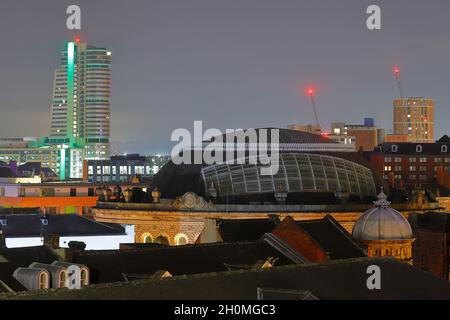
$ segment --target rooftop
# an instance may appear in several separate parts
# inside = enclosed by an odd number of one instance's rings
[[[6,220],[6,225],[1,225],[0,229],[7,238],[30,237],[38,237],[47,234],[63,236],[79,236],[102,235],[121,235],[125,234],[124,228],[119,225],[115,225],[99,223],[74,214],[58,215],[46,215],[48,225],[43,225],[41,214],[11,214],[1,215],[0,219]]]
[[[318,143],[335,144],[337,143],[323,136],[307,132],[295,130],[280,128],[266,127],[268,128],[255,128],[254,130],[256,133],[258,139],[258,143],[271,143],[271,136],[272,130],[278,130],[279,136],[279,144],[305,144]],[[223,134],[222,138],[224,142],[227,141],[227,138],[233,140],[235,133],[230,134]],[[261,133],[267,135],[262,142],[261,140],[260,137]],[[247,129],[246,133],[251,132],[249,131],[253,129]]]
[[[240,270],[196,275],[187,275],[156,279],[139,280],[127,282],[93,285],[87,286],[80,290],[59,290],[27,292],[0,295],[4,299],[151,299],[210,300],[214,299],[233,300],[256,299],[258,288],[284,289],[302,291],[306,291],[319,299],[342,299],[346,300],[387,299],[407,299],[412,300],[435,299],[450,299],[450,284],[446,281],[435,277],[414,267],[391,258],[357,258],[359,259],[336,260],[315,264],[282,266],[265,269]],[[367,279],[367,268],[372,265],[378,265],[382,271],[382,290],[369,290],[366,285]]]
[[[360,246],[356,243],[348,232],[333,218],[329,214],[322,219],[299,221],[294,221],[298,228],[305,232],[314,239],[321,248],[329,254],[330,259],[341,259],[367,256]],[[276,228],[279,222],[276,218],[268,219],[219,220],[217,225],[219,234],[224,241],[250,241],[260,239],[265,233],[269,233]]]
[[[233,243],[218,243],[163,247],[152,246],[148,248],[104,251],[84,251],[75,255],[72,262],[83,264],[90,268],[91,276],[91,283],[100,283],[120,281],[124,281],[124,274],[140,275],[146,277],[160,270],[167,270],[173,275],[194,274],[223,271],[253,267],[258,260],[277,259],[275,265],[283,265],[294,263],[268,244],[261,242],[235,242]]]

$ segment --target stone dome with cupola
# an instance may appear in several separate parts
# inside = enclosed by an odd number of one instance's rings
[[[352,234],[355,239],[363,245],[367,247],[367,253],[369,257],[376,256],[391,256],[411,264],[412,262],[412,244],[414,240],[411,226],[406,218],[398,211],[390,207],[390,203],[387,198],[382,189],[378,196],[378,200],[374,202],[375,206],[364,213],[356,222],[353,228]]]
[[[375,206],[364,213],[356,222],[353,228],[353,237],[357,240],[363,241],[368,240],[390,240],[409,239],[413,238],[411,226],[406,218],[398,211],[390,207],[390,203],[382,190],[378,196],[378,200],[374,202]]]

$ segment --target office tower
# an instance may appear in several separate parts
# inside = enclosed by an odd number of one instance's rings
[[[388,141],[395,142],[411,142],[415,143],[424,142],[434,142],[434,103],[433,99],[418,97],[419,98],[412,97],[405,99],[395,99],[393,102],[393,135],[387,135]]]
[[[91,46],[77,40],[73,42],[68,42],[61,53],[61,65],[55,72],[51,118],[50,143],[69,148],[71,153],[66,156],[69,161],[76,162],[76,165],[70,164],[67,169],[71,171],[70,177],[77,177],[82,175],[82,159],[108,159],[110,151],[111,64],[111,53],[108,49]]]

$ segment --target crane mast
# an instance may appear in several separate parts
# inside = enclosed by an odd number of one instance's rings
[[[397,83],[402,105],[402,107],[404,103],[406,104],[407,118],[408,131],[408,135],[411,136],[412,132],[411,131],[412,126],[411,125],[411,109],[408,101],[405,100],[401,84],[400,77],[400,68],[397,66],[393,66],[393,71],[394,77]]]
[[[317,127],[321,128],[318,116],[316,104],[314,96],[314,91],[312,89],[308,89],[306,93],[310,98],[310,99],[312,106],[314,114]]]

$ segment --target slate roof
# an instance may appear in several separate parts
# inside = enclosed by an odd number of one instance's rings
[[[385,142],[379,146],[374,149],[374,153],[392,154],[393,155],[398,154],[421,155],[444,155],[442,156],[450,155],[450,142],[444,141],[446,142],[426,143],[408,143],[404,142],[400,143],[392,142]],[[422,146],[422,151],[417,153],[416,149],[417,144]],[[447,152],[442,152],[441,145],[447,145]],[[398,147],[397,152],[392,152],[392,146],[395,145]]]
[[[293,263],[289,259],[266,243],[258,242],[239,242],[237,243],[225,243],[203,244],[167,247],[152,247],[145,249],[135,249],[104,251],[87,251],[77,254],[72,262],[84,264],[90,268],[91,276],[91,283],[99,283],[123,281],[123,273],[150,275],[160,270],[167,270],[173,275],[191,274],[224,271],[236,268],[248,268],[254,266],[257,261],[266,260],[270,257],[279,258],[275,265],[283,265]]]
[[[60,259],[58,255],[48,246],[38,246],[34,247],[10,248],[0,247],[0,280],[4,282],[9,288],[15,291],[26,291],[27,289],[12,276],[15,270],[20,267],[28,267],[31,263],[36,262],[46,263],[49,264]],[[0,292],[4,291],[0,285]]]
[[[8,167],[0,166],[0,178],[10,178],[15,177],[15,175],[13,171]]]
[[[447,135],[442,136],[439,140],[438,140],[435,142],[442,143],[450,143],[450,137]]]
[[[327,215],[323,219],[319,220],[296,221],[297,226],[298,226],[309,234],[323,249],[329,253],[330,259],[343,259],[363,257],[367,255],[365,252],[344,228],[331,216]]]
[[[302,221],[295,221],[298,227],[305,231],[326,251],[328,252],[331,259],[338,259],[362,257],[366,256],[364,251],[344,228],[331,216],[327,215],[322,219]],[[269,233],[278,225],[275,219],[246,219],[240,220],[228,219],[218,220],[218,231],[224,242],[233,241],[254,241],[261,238],[265,233]]]
[[[47,263],[47,264],[51,263],[56,260],[59,260],[59,256],[49,247],[44,245],[44,246],[27,247],[15,248],[0,248],[0,257],[2,257],[17,267],[27,267],[33,262]]]
[[[417,268],[391,258],[360,258],[354,259],[329,261],[317,264],[283,266],[257,270],[242,270],[158,279],[139,280],[126,283],[118,283],[87,286],[80,290],[57,290],[0,295],[1,299],[150,299],[211,300],[215,299],[230,300],[256,299],[258,288],[271,288],[306,291],[315,297],[322,300],[327,299],[361,300],[372,299],[407,299],[412,300],[435,299],[450,299],[450,284],[446,281],[438,278]],[[371,265],[378,265],[382,271],[382,290],[368,290],[367,285],[367,268]]]
[[[20,291],[26,291],[27,289],[19,282],[12,276],[14,272],[18,267],[14,264],[13,263],[3,262],[4,263],[0,263],[0,281],[1,281],[10,289],[17,292]],[[8,292],[8,289],[4,287],[4,286],[0,284],[0,293],[3,292]]]
[[[278,222],[274,219],[221,219],[217,221],[217,226],[219,234],[224,242],[251,241],[256,241],[261,238],[264,234],[273,230],[277,226]]]
[[[0,219],[6,219],[7,224],[6,226],[0,225],[0,229],[6,237],[33,237],[40,236],[43,234],[48,234],[64,236],[118,235],[123,235],[125,232],[123,227],[119,225],[104,224],[87,219],[74,214],[58,215],[47,215],[48,225],[43,226],[41,222],[41,215],[37,214],[10,214],[8,215],[0,215]]]
[[[278,130],[279,138],[279,143],[296,144],[296,143],[305,144],[318,143],[335,144],[338,143],[325,137],[320,135],[291,129],[279,128],[268,127],[266,128],[256,128],[254,129],[256,133],[259,143],[260,139],[260,134],[265,132],[260,130],[266,130],[266,138],[262,141],[269,143],[271,142],[271,130]],[[222,136],[223,141],[227,141],[226,140],[230,135],[224,134]],[[230,136],[234,137],[234,133]]]

